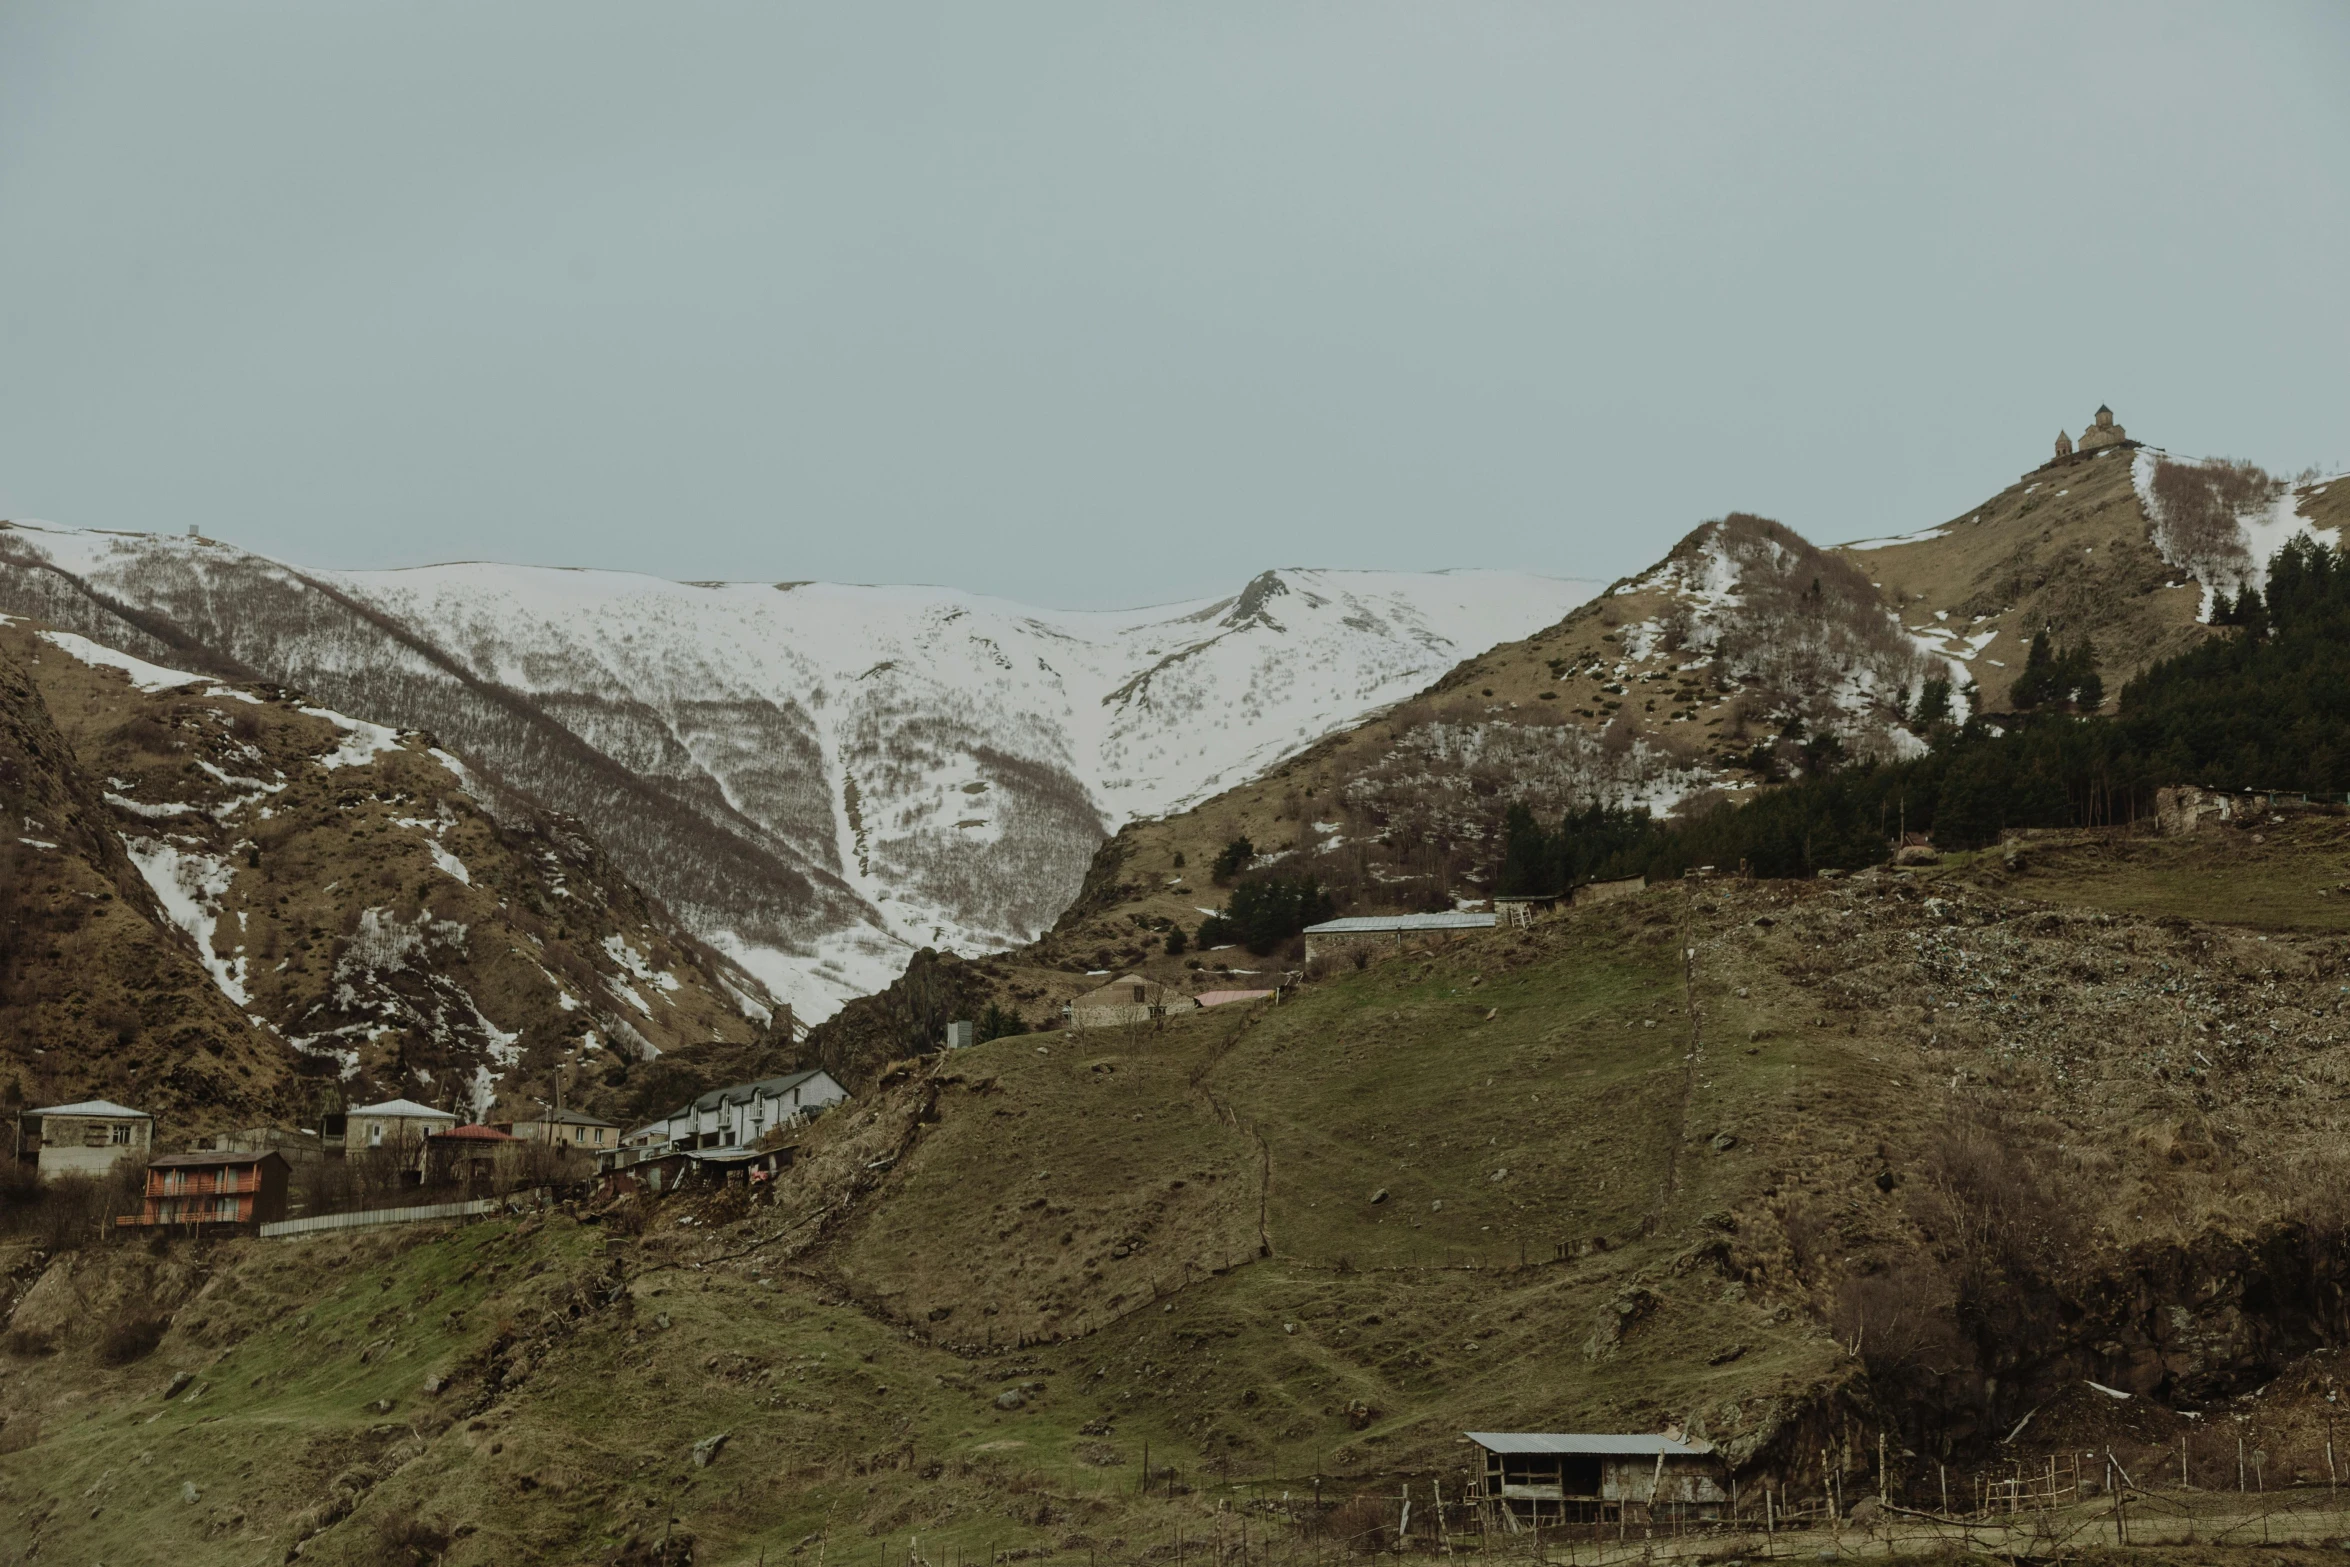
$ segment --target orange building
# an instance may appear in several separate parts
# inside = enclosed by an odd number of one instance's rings
[[[118,1217],[120,1226],[257,1226],[286,1216],[289,1164],[276,1152],[200,1152],[157,1156],[149,1161],[142,1213]]]

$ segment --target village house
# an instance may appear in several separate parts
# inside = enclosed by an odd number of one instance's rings
[[[153,1119],[143,1112],[101,1099],[24,1111],[18,1126],[18,1151],[20,1159],[37,1150],[37,1178],[44,1181],[68,1174],[104,1176],[123,1158],[143,1159],[153,1144]]]
[[[455,1114],[401,1098],[349,1110],[346,1119],[346,1149],[355,1150],[378,1148],[390,1144],[414,1143],[426,1136],[447,1130],[458,1124]]]
[[[1494,929],[1498,917],[1492,912],[1446,912],[1433,913],[1347,917],[1305,927],[1305,960],[1350,958],[1358,952],[1376,956],[1403,950],[1406,946],[1439,947],[1472,933]]]
[[[254,1228],[287,1216],[289,1165],[283,1156],[273,1151],[217,1151],[161,1155],[148,1162],[142,1211],[117,1217],[116,1224],[123,1227],[188,1227],[200,1233],[215,1228]]]
[[[1711,1445],[1677,1435],[1469,1432],[1466,1439],[1483,1450],[1483,1472],[1477,1498],[1488,1527],[1497,1532],[1569,1523],[1655,1522],[1665,1518],[1708,1519],[1721,1517],[1726,1501],[1722,1466]]]
[[[1105,1028],[1147,1024],[1175,1012],[1195,1010],[1197,1005],[1190,997],[1164,984],[1129,974],[1110,981],[1070,1001],[1065,1012],[1073,1029]]]
[[[486,1123],[499,1131],[520,1140],[583,1150],[593,1154],[618,1146],[618,1128],[611,1123],[569,1109],[548,1109],[530,1117],[499,1120]]]
[[[702,1149],[755,1147],[768,1133],[810,1117],[849,1097],[827,1071],[815,1069],[713,1090],[661,1118],[627,1133],[603,1164],[632,1164],[643,1158]]]

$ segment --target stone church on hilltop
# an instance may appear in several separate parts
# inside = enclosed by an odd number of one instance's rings
[[[2084,455],[2107,447],[2135,445],[2127,439],[2126,430],[2116,422],[2110,406],[2101,405],[2096,411],[2092,422],[2083,432],[2077,444],[2061,428],[2055,442],[2055,460],[2061,461],[2073,457],[2077,452]]]

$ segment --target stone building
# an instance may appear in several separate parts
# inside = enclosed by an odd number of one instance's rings
[[[2074,445],[2068,432],[2061,428],[2054,442],[2054,456],[2059,460],[2071,457],[2074,452]]]
[[[1066,1012],[1073,1029],[1124,1027],[1151,1023],[1172,1014],[1197,1010],[1194,1000],[1166,985],[1128,973],[1072,1000]]]
[[[2077,444],[2077,450],[2084,454],[2107,447],[2128,444],[2125,428],[2116,423],[2111,408],[2102,404],[2096,411],[2091,425],[2085,429]]]

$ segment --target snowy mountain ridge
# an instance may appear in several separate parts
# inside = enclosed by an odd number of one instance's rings
[[[1468,656],[1558,621],[1599,585],[1519,573],[1263,572],[1232,597],[1144,609],[1053,612],[946,589],[819,584],[688,584],[622,573],[466,563],[386,572],[311,572],[204,539],[103,533],[18,523],[0,532],[0,605],[142,658],[294,686],[336,710],[405,729],[429,729],[469,763],[585,821],[633,877],[810,1020],[894,977],[912,946],[1016,946],[1047,928],[1076,892],[1094,848],[1121,823],[1183,808],[1420,689]]]

